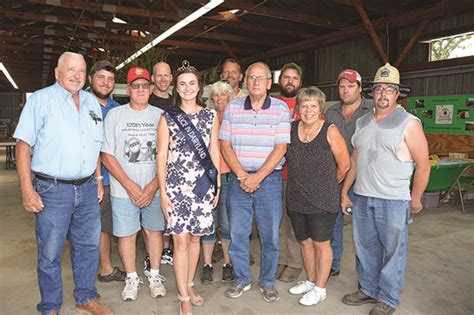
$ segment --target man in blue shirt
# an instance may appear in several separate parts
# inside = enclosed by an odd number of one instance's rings
[[[100,249],[100,253],[99,257],[100,265],[99,274],[98,278],[99,282],[125,281],[126,273],[117,268],[112,265],[111,255],[110,250],[111,250],[112,220],[112,210],[110,196],[109,174],[104,165],[101,165],[101,175],[97,177],[99,186],[103,185],[103,199],[100,205],[101,226]],[[90,87],[89,91],[95,96],[101,106],[102,114],[104,121],[108,112],[112,109],[120,105],[111,98],[110,96],[115,86],[115,79],[117,71],[115,67],[108,61],[102,60],[95,63],[90,69],[88,78],[90,83]]]
[[[35,92],[26,103],[14,136],[18,141],[16,146],[17,168],[25,210],[36,215],[35,231],[38,247],[37,270],[41,301],[36,307],[41,314],[58,314],[62,303],[61,255],[65,240],[69,240],[71,247],[71,259],[75,288],[73,292],[77,308],[93,314],[111,314],[110,308],[99,301],[95,284],[95,279],[98,267],[100,230],[99,203],[100,195],[94,174],[97,170],[99,153],[103,139],[103,124],[100,106],[95,98],[89,93],[82,91],[86,76],[86,64],[83,56],[75,53],[65,52],[60,56],[55,72],[57,82],[53,85]],[[31,171],[35,172],[35,180],[31,183]],[[30,158],[30,148],[34,152]]]

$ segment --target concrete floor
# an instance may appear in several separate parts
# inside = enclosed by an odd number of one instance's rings
[[[410,242],[404,293],[402,295],[402,302],[396,314],[474,314],[474,264],[473,259],[474,245],[474,209],[464,214],[457,208],[445,206],[441,208],[425,210],[422,214],[415,217],[410,229]],[[34,216],[26,213],[22,207],[18,183],[15,170],[4,170],[4,152],[0,150],[0,237],[0,314],[36,314],[35,305],[40,301],[36,277],[36,244],[34,236]],[[366,305],[355,307],[346,306],[340,301],[343,295],[357,289],[357,277],[354,267],[354,254],[350,222],[346,222],[345,230],[345,253],[343,258],[341,275],[330,279],[328,286],[328,298],[317,306],[303,307],[298,304],[298,297],[289,294],[288,290],[292,284],[277,281],[276,285],[281,297],[280,302],[269,304],[263,301],[257,285],[238,299],[230,299],[224,296],[228,285],[217,281],[213,285],[199,285],[199,271],[196,277],[197,289],[207,302],[203,307],[193,309],[194,314],[235,314],[242,315],[265,314],[367,314],[372,306]],[[147,285],[143,286],[137,301],[124,303],[119,297],[123,287],[122,283],[96,284],[104,301],[111,306],[115,314],[178,314],[177,295],[172,266],[162,266],[162,272],[168,280],[166,284],[168,295],[164,298],[154,299],[149,296]],[[64,303],[60,314],[78,314],[75,310],[72,294],[73,284],[69,258],[69,249],[67,245],[63,257],[63,267]],[[251,250],[258,261],[259,244],[255,237]],[[141,274],[143,247],[140,242],[137,265]],[[219,280],[221,275],[221,266],[216,265],[215,280]],[[258,263],[252,269],[255,281],[258,275]],[[115,244],[113,249],[115,262],[119,262]],[[305,279],[303,272],[299,280]]]

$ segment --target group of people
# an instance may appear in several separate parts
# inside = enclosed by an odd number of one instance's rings
[[[87,74],[84,57],[67,51],[58,60],[55,84],[35,92],[26,103],[14,136],[17,140],[17,166],[24,208],[35,215],[38,252],[37,269],[41,300],[36,309],[43,314],[58,314],[62,303],[61,254],[66,238],[70,242],[76,307],[92,314],[112,314],[111,309],[98,296],[94,281],[124,281],[123,301],[136,301],[142,280],[135,265],[137,234],[141,231],[146,248],[145,271],[151,297],[165,296],[167,292],[159,268],[163,259],[174,266],[180,314],[191,314],[192,306],[202,306],[205,302],[193,285],[202,246],[203,256],[202,283],[211,283],[213,278],[212,252],[219,237],[222,244],[224,262],[222,280],[232,282],[225,294],[230,298],[238,298],[251,287],[250,246],[254,216],[261,246],[258,286],[266,303],[279,301],[275,280],[295,282],[304,266],[307,280],[296,282],[288,292],[301,296],[300,303],[306,306],[314,305],[326,299],[327,278],[340,274],[344,215],[351,214],[356,252],[356,269],[359,275],[359,290],[343,297],[342,302],[348,305],[375,304],[369,314],[391,314],[399,306],[405,271],[410,214],[421,211],[421,196],[428,182],[429,168],[427,143],[419,120],[397,105],[397,99],[409,94],[409,88],[401,84],[398,70],[388,64],[378,69],[373,82],[363,87],[360,73],[351,69],[343,70],[336,79],[340,102],[326,110],[326,95],[316,86],[303,87],[302,68],[293,62],[283,65],[279,79],[280,96],[269,96],[272,80],[271,69],[263,61],[248,65],[244,75],[237,60],[228,59],[222,64],[221,80],[211,85],[207,104],[201,99],[204,87],[199,71],[186,60],[173,74],[167,62],[156,63],[151,76],[147,69],[135,66],[128,71],[126,90],[131,102],[120,106],[111,98],[117,71],[109,61],[97,61],[88,72],[90,91],[82,91]],[[125,271],[115,267],[111,260],[110,245],[112,235],[118,238],[118,248]],[[374,101],[362,98],[363,89]],[[173,253],[169,248],[170,235],[174,245]]]

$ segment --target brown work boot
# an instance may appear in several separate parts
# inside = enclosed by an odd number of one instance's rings
[[[380,301],[377,301],[376,305],[372,308],[369,314],[370,315],[389,315],[394,313],[396,309]]]
[[[276,279],[280,279],[280,278],[284,271],[286,267],[286,265],[280,264],[279,263],[275,275]]]
[[[113,314],[109,306],[96,299],[97,300],[93,300],[86,304],[76,304],[76,307],[81,310],[87,312],[92,315],[109,315]]]
[[[343,303],[348,305],[355,306],[361,305],[369,303],[373,304],[377,302],[377,300],[367,295],[363,292],[360,290],[356,291],[356,292],[348,294],[345,295],[342,300]]]
[[[296,281],[301,272],[301,268],[296,268],[289,266],[288,265],[279,279],[280,281],[285,282],[292,282]]]

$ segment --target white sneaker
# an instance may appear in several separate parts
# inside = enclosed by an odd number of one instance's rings
[[[134,301],[137,299],[138,295],[138,291],[140,288],[140,284],[142,284],[143,280],[139,277],[134,278],[128,277],[125,280],[125,286],[121,294],[122,300],[125,301]]]
[[[296,295],[304,294],[305,293],[314,289],[315,285],[315,284],[306,280],[307,281],[298,281],[297,284],[289,289],[289,293]]]
[[[299,303],[305,306],[310,306],[315,305],[322,301],[326,299],[327,297],[325,293],[320,291],[313,288],[313,289],[304,294],[302,298],[299,301]]]
[[[163,283],[164,282],[166,281],[165,277],[159,274],[153,276],[151,275],[148,277],[150,294],[153,298],[155,298],[159,296],[165,297],[167,293],[166,289]]]

